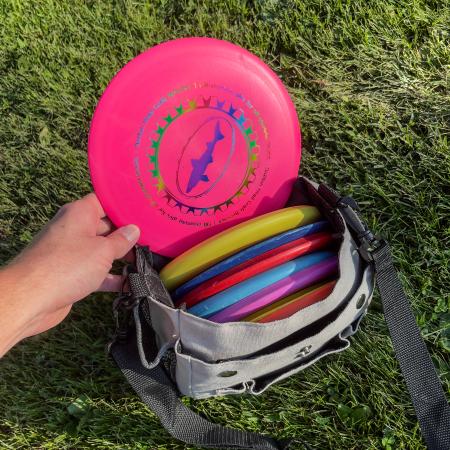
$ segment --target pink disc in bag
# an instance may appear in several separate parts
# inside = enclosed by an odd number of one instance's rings
[[[88,143],[90,172],[95,191],[107,214],[117,227],[134,223],[141,228],[140,244],[147,245],[156,253],[173,257],[212,235],[247,219],[283,207],[297,176],[301,156],[300,130],[295,109],[284,86],[272,70],[253,54],[229,42],[206,38],[187,38],[167,42],[152,48],[133,59],[114,77],[99,101],[92,120]]]

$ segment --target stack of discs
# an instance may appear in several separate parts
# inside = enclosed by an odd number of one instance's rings
[[[328,222],[322,219],[317,208],[310,206],[294,206],[265,214],[242,223],[206,240],[180,255],[164,267],[159,275],[170,292],[176,306],[184,306],[189,313],[219,323],[237,321],[268,322],[285,318],[314,303],[325,299],[333,290],[338,271],[338,257],[333,248],[333,239]]]
[[[285,317],[315,301],[325,298],[333,287],[332,280],[337,271],[337,256],[327,248],[333,239],[317,208],[310,206],[292,207],[278,210],[288,199],[297,180],[301,154],[301,133],[294,105],[281,81],[264,62],[244,49],[227,42],[202,38],[190,38],[171,41],[154,47],[133,59],[111,81],[97,105],[89,133],[89,167],[94,188],[107,215],[117,227],[133,223],[141,229],[139,244],[148,246],[153,253],[175,258],[161,271],[161,276],[178,306],[184,305],[190,313],[218,322],[245,320],[264,322]],[[277,142],[277,152],[270,146]]]

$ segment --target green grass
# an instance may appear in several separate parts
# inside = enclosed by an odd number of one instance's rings
[[[258,54],[276,70],[290,91],[302,122],[303,138],[302,173],[314,179],[326,181],[359,200],[372,227],[388,237],[423,334],[448,394],[450,387],[449,353],[450,349],[450,108],[449,79],[450,5],[447,1],[389,0],[373,2],[360,0],[256,1],[161,1],[0,0],[0,262],[5,262],[22,248],[60,205],[91,190],[87,169],[86,140],[90,118],[99,95],[117,70],[139,52],[159,42],[176,37],[202,35],[228,39]],[[0,448],[77,449],[185,449],[167,435],[153,414],[142,405],[103,351],[113,325],[108,296],[96,295],[77,305],[67,321],[47,334],[27,340],[8,354],[0,363]],[[324,360],[257,398],[247,396],[191,402],[191,406],[216,422],[284,437],[299,436],[318,449],[418,449],[425,448],[392,349],[377,296],[350,350]]]

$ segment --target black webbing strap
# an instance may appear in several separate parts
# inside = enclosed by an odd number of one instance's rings
[[[358,205],[352,198],[340,196],[326,185],[320,185],[319,192],[333,205],[338,208],[359,244],[359,252],[365,260],[375,265],[376,278],[385,316],[395,353],[408,389],[424,439],[429,450],[450,450],[450,408],[437,373],[422,337],[409,303],[393,263],[390,247],[387,242],[374,235],[360,218]]]
[[[146,369],[142,366],[137,350],[136,337],[130,332],[126,343],[113,343],[110,348],[111,354],[127,380],[142,400],[159,418],[163,426],[173,437],[186,443],[208,448],[226,449],[261,450],[286,450],[289,446],[289,442],[277,441],[267,436],[225,427],[208,421],[185,406],[181,401],[176,387],[161,364],[150,370]]]
[[[109,349],[110,353],[127,380],[142,400],[159,418],[165,429],[175,438],[186,443],[205,448],[255,450],[287,450],[292,441],[278,441],[260,434],[233,429],[212,423],[194,412],[182,403],[178,389],[169,375],[170,371],[166,369],[163,360],[153,369],[146,369],[141,362],[138,347],[136,331],[134,327],[131,312],[134,307],[139,308],[139,317],[143,316],[141,323],[145,323],[145,316],[150,318],[144,302],[139,305],[139,299],[150,295],[157,301],[167,304],[173,304],[167,291],[153,267],[153,257],[146,247],[137,247],[136,255],[135,273],[130,273],[128,277],[131,293],[122,293],[114,303],[117,330],[115,338]],[[150,354],[150,358],[154,357],[158,351],[155,344],[155,338],[144,334],[141,343]],[[121,321],[119,316],[123,316]]]
[[[377,276],[377,283],[383,306],[385,318],[391,337],[396,357],[398,361],[410,395],[423,436],[429,450],[450,450],[450,408],[434,366],[420,332],[406,296],[393,264],[390,248],[386,242],[372,252]]]

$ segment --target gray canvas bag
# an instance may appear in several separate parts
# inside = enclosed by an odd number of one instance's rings
[[[393,343],[428,449],[450,450],[450,408],[392,263],[388,244],[371,233],[360,218],[356,203],[350,198],[341,196],[324,184],[318,185],[300,176],[286,206],[306,204],[316,205],[330,224],[338,242],[339,278],[331,294],[324,300],[308,307],[285,319],[264,324],[244,322],[216,323],[191,315],[184,310],[175,308],[169,294],[158,276],[158,271],[166,261],[143,247],[136,247],[136,264],[127,268],[130,291],[119,296],[114,303],[117,330],[109,348],[111,355],[131,385],[145,403],[157,414],[166,430],[176,438],[198,447],[265,450],[310,447],[298,440],[280,441],[263,435],[236,430],[211,423],[186,407],[180,400],[180,396],[199,398],[247,393],[257,395],[262,393],[273,384],[299,372],[325,356],[345,350],[369,306],[374,290],[376,278]]]

